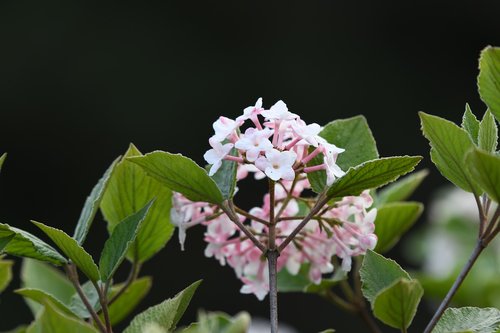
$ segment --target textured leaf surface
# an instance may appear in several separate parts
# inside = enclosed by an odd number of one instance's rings
[[[422,129],[425,137],[430,141],[431,149],[431,159],[443,176],[459,187],[469,192],[477,192],[477,186],[472,178],[467,172],[464,167],[465,156],[474,146],[467,132],[453,123],[445,119],[420,112],[419,114],[421,119]]]
[[[47,303],[40,315],[30,327],[28,328],[27,333],[69,333],[67,332],[76,333],[98,333],[97,329],[83,321],[76,319],[65,314],[49,303]]]
[[[349,170],[345,175],[332,184],[328,190],[327,195],[330,197],[340,197],[352,195],[359,195],[363,190],[376,188],[396,180],[400,176],[412,171],[422,158],[418,156],[403,156],[399,157],[393,157],[383,158],[366,162]]]
[[[193,201],[201,201],[219,204],[223,202],[223,196],[213,179],[209,177],[206,171],[190,159],[179,154],[172,154],[160,151],[156,151],[140,157],[131,157],[127,159],[145,169],[148,174],[162,183],[172,190],[181,193],[189,199]]]
[[[89,303],[95,311],[101,311],[101,305],[99,301],[99,296],[96,289],[91,281],[88,281],[82,285],[82,290],[89,302]],[[72,296],[69,305],[69,309],[80,317],[86,319],[91,317],[91,316],[87,308],[76,291]]]
[[[346,150],[338,156],[337,163],[342,170],[346,171],[350,168],[369,160],[377,159],[379,156],[377,149],[375,140],[364,116],[359,115],[351,118],[332,121],[323,128],[319,135],[325,139],[330,143],[334,144],[338,147]],[[320,193],[326,185],[326,175],[325,171],[318,171],[307,174],[312,187],[316,193]],[[322,157],[318,156],[309,163],[310,166],[321,164],[323,163]]]
[[[136,213],[128,217],[117,225],[109,238],[105,243],[101,256],[99,264],[102,281],[107,282],[113,275],[118,267],[124,259],[127,252],[130,247],[135,240],[137,234],[141,224],[146,217],[150,208],[154,201],[150,201],[149,203]]]
[[[124,333],[143,333],[143,328],[149,325],[156,325],[167,332],[169,332],[175,328],[178,322],[184,313],[201,281],[197,281],[179,293],[173,298],[165,301],[155,306],[151,307],[135,317],[130,324],[125,330]]]
[[[43,224],[43,223],[32,221],[36,226],[40,228],[77,267],[91,280],[95,282],[100,279],[99,271],[90,254],[84,250],[82,246],[78,244],[76,240],[72,238],[63,231]]]
[[[2,167],[5,160],[7,156],[7,153],[5,153],[1,155],[0,158],[0,171]]]
[[[403,201],[409,198],[420,185],[425,178],[426,178],[428,174],[428,170],[425,169],[411,174],[395,182],[380,190],[377,196],[377,203],[380,204],[395,202],[399,201]]]
[[[413,202],[393,202],[379,207],[378,209],[375,224],[375,233],[378,237],[378,241],[376,246],[375,251],[379,253],[384,253],[391,249],[399,240],[403,234],[407,232],[410,227],[417,221],[423,211],[423,206],[421,203]]]
[[[416,313],[418,305],[423,294],[423,288],[417,280],[410,280],[403,278],[401,278],[390,286],[379,293],[374,302],[373,307],[373,311],[376,318],[377,318],[389,326],[403,330],[409,327]]]
[[[21,276],[21,285],[23,288],[38,289],[43,291],[51,295],[56,298],[62,303],[66,305],[70,303],[71,296],[75,293],[75,289],[67,277],[58,270],[46,263],[31,259],[24,259],[22,264],[20,276]],[[25,300],[35,316],[41,308],[39,304],[29,300]]]
[[[464,307],[462,308],[448,308],[443,315],[432,332],[435,333],[467,333],[471,332],[476,333],[494,333],[500,330],[500,310],[493,308],[486,308]]]
[[[498,203],[500,202],[500,156],[492,154],[476,149],[469,153],[466,159],[467,163],[467,167],[470,173],[483,190],[494,200]]]
[[[71,316],[78,317],[75,313],[70,310],[66,305],[52,295],[44,291],[39,289],[27,288],[24,288],[14,291],[18,294],[22,296],[38,303],[44,306],[49,303],[64,313]]]
[[[480,123],[476,117],[472,112],[469,105],[467,103],[466,105],[466,109],[462,119],[462,127],[469,135],[473,143],[477,145],[478,144],[479,128]]]
[[[401,278],[405,278],[411,280],[410,276],[393,260],[385,258],[381,255],[369,250],[365,256],[360,271],[360,275],[362,283],[362,290],[365,297],[369,300],[373,307],[373,303],[377,295],[384,289],[390,286]]]
[[[75,230],[73,238],[76,239],[79,244],[83,244],[89,231],[91,225],[99,208],[100,203],[110,178],[117,163],[118,159],[116,159],[106,171],[105,173],[95,186],[86,200],[77,224]]]
[[[246,333],[249,329],[251,321],[250,315],[244,311],[232,318],[227,314],[218,312],[210,313],[205,313],[201,312],[198,316],[198,323],[194,324],[180,332],[185,333]]]
[[[174,226],[170,222],[170,213],[172,192],[166,187],[155,179],[148,176],[143,168],[136,164],[126,160],[126,158],[136,156],[143,156],[134,145],[130,145],[122,160],[116,166],[100,205],[103,214],[108,224],[108,230],[110,234],[119,222],[136,212],[154,198],[156,198],[141,226],[135,241],[127,256],[132,261],[136,253],[139,263],[147,260],[164,247],[173,234]]]
[[[478,79],[479,92],[482,100],[486,103],[493,114],[495,115],[496,119],[500,121],[500,48],[488,46],[482,51],[479,63],[480,73]]]
[[[150,277],[143,277],[136,280],[129,286],[125,292],[123,292],[109,308],[109,314],[112,325],[116,325],[128,316],[136,307],[147,294],[151,288],[152,280]],[[111,299],[123,286],[123,284],[118,284],[112,287],[110,297]]]
[[[233,161],[223,160],[221,166],[217,172],[211,177],[217,185],[224,199],[229,199],[233,197],[236,184],[237,163]],[[230,151],[230,155],[234,156],[238,156],[238,151],[234,148]]]
[[[8,226],[10,225],[0,223],[0,238],[10,237],[14,236],[4,247],[3,252],[12,255],[22,257],[26,257],[48,262],[57,265],[63,265],[68,261],[52,247],[33,235],[27,232],[14,227]]]
[[[478,138],[478,147],[488,152],[494,153],[496,151],[498,142],[498,130],[496,122],[494,117],[490,111],[487,111],[484,116],[480,124]]]
[[[8,286],[12,279],[12,267],[14,262],[10,260],[4,260],[0,255],[0,293]]]

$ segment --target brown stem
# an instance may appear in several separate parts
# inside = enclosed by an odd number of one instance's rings
[[[106,282],[101,288],[97,283],[93,283],[96,290],[97,290],[100,303],[106,326],[106,332],[109,333],[113,333],[113,332],[109,315],[108,308],[107,292],[109,287],[109,282]]]
[[[278,303],[277,272],[277,260],[279,253],[276,249],[272,249],[267,251],[266,256],[268,261],[269,269],[269,276],[270,310],[270,319],[271,333],[278,333]]]
[[[77,293],[81,299],[86,308],[96,324],[99,330],[103,333],[108,333],[106,328],[90,303],[87,297],[83,291],[79,281],[78,274],[76,268],[73,264],[67,264],[64,268],[67,275],[69,279],[72,283]]]
[[[451,301],[452,298],[455,294],[474,264],[481,253],[484,250],[485,246],[482,239],[479,239],[476,244],[472,253],[466,264],[456,279],[454,283],[441,303],[438,309],[434,315],[424,331],[424,333],[430,333],[433,329],[441,317]]]
[[[302,221],[290,234],[281,244],[278,249],[279,252],[283,251],[283,250],[295,237],[305,226],[321,209],[328,201],[329,200],[327,196],[325,195],[320,195],[316,204],[310,211]]]
[[[269,227],[268,229],[269,233],[268,246],[269,250],[275,250],[276,244],[275,245],[276,236],[276,232],[275,209],[275,182],[271,180],[269,180],[269,186],[270,202],[269,223]]]
[[[235,206],[235,210],[238,214],[242,215],[251,220],[258,222],[267,226],[269,226],[269,222],[254,215],[249,213],[246,211],[240,208]]]
[[[255,236],[246,226],[242,224],[235,212],[231,202],[229,201],[224,202],[220,207],[224,212],[229,217],[232,222],[236,224],[240,231],[242,231],[252,242],[252,243],[264,253],[268,250],[267,249],[266,246],[259,241]]]

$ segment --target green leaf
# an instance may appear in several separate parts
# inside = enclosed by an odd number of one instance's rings
[[[403,201],[409,198],[420,185],[425,178],[428,176],[429,171],[425,169],[411,174],[395,182],[380,190],[377,196],[377,204],[379,205],[392,202]]]
[[[500,121],[500,48],[488,46],[481,53],[479,64],[480,74],[479,72],[478,81],[479,93],[481,98],[489,108],[496,118]]]
[[[109,238],[105,243],[101,256],[99,264],[102,281],[106,282],[111,279],[117,268],[123,261],[128,250],[134,241],[135,239],[141,224],[146,217],[150,208],[154,201],[150,201],[149,203],[136,213],[128,217],[117,225]]]
[[[494,153],[496,151],[498,142],[498,130],[496,122],[494,117],[490,111],[487,111],[484,116],[480,124],[479,130],[478,143],[479,147],[485,151]]]
[[[401,157],[389,157],[365,162],[362,164],[349,169],[345,175],[334,182],[327,192],[328,197],[332,198],[353,195],[359,195],[362,191],[379,187],[395,180],[400,176],[412,171],[422,158],[418,156],[403,156]]]
[[[476,333],[496,333],[500,328],[500,309],[492,308],[461,307],[463,308],[448,308],[444,313],[441,319],[440,319],[432,332],[435,333],[467,333],[471,332]]]
[[[73,238],[77,240],[80,245],[84,242],[97,212],[104,193],[106,189],[107,185],[115,167],[119,159],[119,158],[114,161],[106,171],[102,177],[95,186],[86,200],[78,221],[74,234]]]
[[[146,296],[150,289],[152,284],[152,279],[149,277],[143,277],[134,281],[110,306],[108,310],[111,322],[112,325],[116,325],[128,316],[136,307],[145,296]],[[122,284],[117,284],[111,288],[110,299],[125,285]]]
[[[97,312],[101,310],[101,306],[98,293],[92,281],[88,281],[81,286],[81,287],[84,294],[88,300],[93,309]],[[69,307],[73,313],[77,314],[81,318],[87,319],[91,317],[90,313],[77,292],[72,295],[69,305]]]
[[[363,295],[370,301],[373,309],[374,302],[377,296],[381,291],[390,286],[395,282],[402,278],[411,279],[407,272],[406,272],[393,260],[385,258],[381,255],[369,250],[368,250],[364,258],[362,266],[360,270],[360,276],[362,283],[362,287]]]
[[[330,143],[346,150],[338,156],[337,163],[341,169],[345,171],[366,161],[370,160],[377,159],[379,156],[374,138],[366,120],[364,116],[359,115],[351,118],[336,120],[326,125],[319,135],[325,139]],[[325,171],[318,171],[307,174],[312,187],[316,193],[320,193],[326,185],[326,175]],[[323,163],[322,158],[317,156],[307,165],[311,166]]]
[[[135,146],[131,144],[124,157],[117,165],[109,181],[108,186],[103,196],[100,207],[105,219],[108,223],[108,230],[110,234],[116,226],[127,217],[135,213],[152,199],[156,198],[147,215],[127,256],[129,260],[133,261],[136,254],[138,262],[143,262],[149,259],[161,249],[162,249],[172,236],[174,229],[174,225],[170,223],[171,196],[172,192],[157,180],[147,175],[143,168],[138,165],[126,160],[126,158],[136,156],[143,156]]]
[[[98,333],[97,329],[83,321],[74,318],[67,315],[62,312],[49,302],[48,301],[42,312],[30,326],[27,331],[27,333],[48,333],[46,332],[55,333]]]
[[[337,269],[331,278],[323,278],[320,283],[317,285],[313,283],[309,284],[304,291],[308,293],[313,293],[322,295],[330,290],[340,282],[347,279],[348,277],[346,272],[340,269]]]
[[[63,304],[68,305],[70,302],[71,296],[75,293],[75,289],[67,277],[58,270],[47,264],[46,263],[31,259],[24,259],[21,268],[20,276],[21,278],[21,285],[23,288],[38,289],[50,294]],[[41,309],[40,305],[30,300],[25,300],[35,316]]]
[[[85,251],[81,245],[76,240],[72,238],[63,231],[43,224],[43,223],[32,221],[35,225],[43,231],[63,252],[91,281],[96,282],[100,279],[99,271],[90,254]]]
[[[0,294],[8,286],[12,279],[12,267],[14,262],[10,260],[4,260],[0,255]]]
[[[308,277],[310,266],[309,264],[303,264],[300,268],[299,272],[295,275],[292,275],[286,268],[281,270],[277,276],[278,292],[302,292],[312,283]]]
[[[172,190],[181,193],[189,199],[193,201],[202,201],[217,204],[222,203],[224,199],[222,194],[214,180],[208,176],[207,172],[190,159],[179,154],[172,154],[160,151],[156,151],[140,157],[129,157],[128,160],[144,168],[148,174],[162,183]]]
[[[142,333],[145,326],[150,325],[156,325],[167,332],[169,332],[175,328],[178,322],[184,313],[194,293],[201,282],[202,281],[197,281],[176,295],[176,296],[148,309],[136,316],[125,330],[124,333]]]
[[[389,326],[403,330],[409,327],[416,313],[418,305],[423,294],[423,288],[417,280],[410,280],[403,278],[401,278],[385,289],[378,294],[373,304],[373,312],[376,318],[377,318]]]
[[[57,265],[63,265],[67,263],[67,260],[62,256],[52,247],[33,235],[27,232],[8,225],[0,223],[0,238],[15,236],[4,247],[3,252],[12,255],[22,257],[26,257],[48,262]]]
[[[389,251],[399,240],[403,234],[407,232],[410,227],[417,221],[423,211],[423,204],[416,202],[393,202],[382,206],[378,209],[375,224],[375,233],[378,237],[378,241],[374,251],[382,253]]]
[[[467,168],[476,181],[480,186],[488,195],[492,199],[498,203],[500,202],[500,156],[485,152],[478,149],[474,149],[467,155],[466,162]]]
[[[189,327],[180,331],[183,333],[243,333],[248,332],[251,321],[249,314],[245,312],[241,312],[232,318],[227,314],[219,312],[208,313],[200,312],[198,315],[198,323],[190,325]]]
[[[463,167],[465,156],[474,146],[467,132],[448,120],[421,112],[420,115],[424,136],[430,141],[431,149],[431,159],[443,176],[459,187],[469,192],[477,192],[477,186],[472,178]]]
[[[2,253],[4,248],[8,245],[8,244],[15,236],[15,234],[13,233],[9,235],[4,237],[0,238],[0,253]]]
[[[221,166],[217,172],[211,177],[215,182],[220,190],[224,199],[229,199],[233,197],[236,184],[237,163],[233,161],[223,160]],[[238,152],[237,149],[233,148],[229,154],[233,156],[238,156]]]
[[[1,155],[0,158],[0,171],[2,167],[5,160],[7,156],[7,153],[5,153]]]
[[[470,138],[474,144],[478,145],[479,127],[480,123],[472,112],[469,105],[470,104],[466,104],[466,108],[465,112],[463,116],[462,123],[461,127],[468,133]]]
[[[27,288],[21,288],[14,292],[24,297],[34,301],[44,306],[49,303],[64,313],[70,316],[79,317],[63,303],[56,298],[51,294],[39,289]]]

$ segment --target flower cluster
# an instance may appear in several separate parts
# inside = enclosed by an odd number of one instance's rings
[[[272,212],[276,227],[276,246],[280,245],[297,227],[315,204],[315,199],[303,195],[310,187],[306,173],[326,170],[328,185],[345,173],[336,164],[337,155],[344,151],[319,136],[321,128],[317,123],[308,125],[296,115],[288,111],[286,104],[280,101],[268,110],[262,109],[262,100],[258,99],[256,105],[245,109],[243,115],[234,120],[221,116],[214,124],[215,135],[208,140],[212,148],[205,155],[205,159],[211,164],[210,175],[216,173],[225,159],[238,163],[237,179],[241,180],[253,174],[256,179],[268,178],[274,181],[273,198],[269,192],[264,196],[262,206],[253,208],[248,211],[236,208],[238,218],[262,244],[269,244],[269,224]],[[332,258],[335,256],[341,260],[340,270],[350,271],[352,257],[365,254],[367,249],[373,249],[377,241],[374,231],[374,222],[377,211],[370,208],[374,202],[366,190],[359,196],[345,197],[324,207],[312,219],[281,252],[277,264],[278,272],[285,269],[292,275],[297,275],[303,266],[308,268],[308,278],[313,283],[320,284],[323,275],[333,272]],[[219,207],[201,202],[192,202],[175,192],[171,213],[172,221],[179,227],[179,239],[183,247],[186,229],[199,224],[206,225],[205,240],[208,244],[204,255],[217,259],[221,265],[228,265],[234,269],[237,276],[243,282],[242,293],[252,293],[262,300],[269,291],[268,266],[262,252]],[[323,164],[310,167],[306,164],[321,153],[323,157]],[[240,128],[248,119],[253,125],[241,133]]]

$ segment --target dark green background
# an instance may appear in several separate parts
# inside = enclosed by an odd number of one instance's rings
[[[477,58],[481,49],[488,44],[500,45],[499,1],[284,1],[123,1],[119,4],[104,2],[1,0],[0,5],[0,152],[9,151],[9,157],[0,177],[1,221],[34,231],[28,219],[36,219],[71,232],[87,194],[110,162],[133,142],[144,152],[159,149],[186,154],[200,162],[212,133],[211,124],[219,115],[236,116],[262,95],[266,107],[281,98],[308,122],[324,124],[333,119],[366,114],[383,156],[399,154],[423,154],[426,159],[423,165],[429,167],[428,145],[421,135],[417,111],[421,110],[459,121],[467,101],[478,114],[485,110],[476,93]],[[231,312],[248,310],[255,315],[267,316],[267,304],[238,293],[240,285],[231,269],[203,256],[202,229],[188,233],[187,252],[181,253],[176,239],[172,239],[167,248],[145,266],[144,272],[155,276],[154,290],[140,308],[157,303],[200,278],[205,279],[185,317],[186,321],[193,320],[198,308]],[[281,297],[281,318],[303,332],[314,332],[334,326],[341,332],[357,332],[365,330],[357,318],[342,314],[315,296],[288,294]],[[10,294],[11,288],[0,297],[0,331],[28,321],[30,316],[20,297]],[[95,256],[102,247],[106,227],[99,216],[87,244]],[[433,167],[432,173],[417,197],[422,200],[444,181]],[[417,321],[427,320],[426,304]],[[248,202],[258,203],[261,198],[249,197]]]

